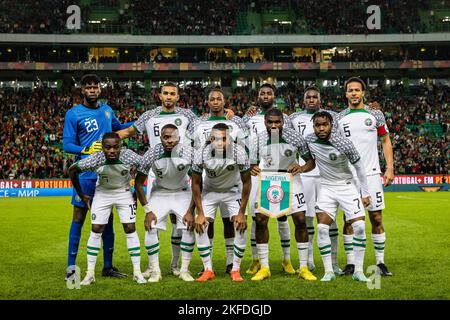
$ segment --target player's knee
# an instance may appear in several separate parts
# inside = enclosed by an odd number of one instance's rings
[[[104,229],[104,225],[93,224],[92,227],[92,232],[97,233],[103,233]]]
[[[343,234],[348,234],[346,235],[353,234],[353,229],[351,224],[347,222],[346,221],[343,227]]]
[[[294,223],[297,229],[298,228],[306,228],[306,219],[305,214],[299,213],[295,213],[297,214],[292,215]]]
[[[268,221],[268,217],[261,214],[257,214],[255,218],[256,226],[259,227],[264,227],[266,226]]]
[[[127,235],[128,234],[132,233],[136,231],[135,224],[133,223],[131,224],[123,224],[124,231]]]
[[[81,224],[83,224],[85,220],[87,212],[87,210],[86,208],[78,207],[74,207],[73,214],[73,220],[78,223]]]
[[[358,220],[354,222],[353,221],[352,226],[353,230],[356,237],[363,238],[365,237],[365,221],[363,220]]]
[[[381,213],[374,213],[376,214],[371,214],[370,217],[371,222],[372,226],[377,227],[382,227],[382,217]]]

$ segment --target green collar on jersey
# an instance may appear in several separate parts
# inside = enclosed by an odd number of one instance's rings
[[[328,140],[323,140],[319,138],[317,138],[314,142],[319,144],[328,145],[332,146],[331,142]]]
[[[171,158],[172,152],[165,151],[161,154],[160,159],[163,158]]]
[[[314,114],[318,111],[309,111],[305,109],[305,113],[308,114]],[[319,108],[318,112],[320,110]]]
[[[162,111],[161,110],[160,115],[171,115],[177,113],[175,111],[169,112]]]
[[[227,120],[225,116],[211,116],[206,120],[208,121],[223,120]]]
[[[105,165],[110,165],[119,164],[123,164],[123,162],[118,159],[116,160],[110,160],[106,159],[105,161]]]
[[[360,109],[351,109],[350,107],[349,112],[350,113],[371,113],[369,112],[365,109],[364,108]]]

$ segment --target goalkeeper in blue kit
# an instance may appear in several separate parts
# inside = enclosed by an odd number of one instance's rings
[[[121,124],[115,116],[111,107],[106,104],[97,103],[101,92],[100,85],[100,78],[94,74],[87,74],[82,77],[81,83],[83,98],[83,103],[75,106],[68,110],[66,114],[63,132],[63,148],[65,152],[77,155],[76,160],[82,159],[93,153],[101,151],[102,147],[101,140],[104,133],[125,129],[134,123]],[[68,266],[65,280],[72,280],[75,274],[75,267],[82,227],[87,213],[88,209],[82,199],[81,200],[74,189],[71,203],[73,206],[73,217],[69,234],[68,255]],[[102,273],[103,276],[117,277],[126,277],[126,275],[118,271],[112,264],[112,258],[114,247],[114,235],[112,215],[102,234],[103,246],[104,267]],[[95,172],[83,172],[79,177],[81,187],[84,194],[93,197],[96,185],[97,175]]]

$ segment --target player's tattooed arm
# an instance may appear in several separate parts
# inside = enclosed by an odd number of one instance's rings
[[[74,163],[69,169],[69,176],[72,183],[78,195],[86,205],[89,211],[91,209],[90,206],[90,196],[84,194],[81,187],[79,180],[79,175],[82,171],[78,165],[78,163]]]

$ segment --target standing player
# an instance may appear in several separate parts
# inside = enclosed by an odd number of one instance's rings
[[[303,137],[292,129],[284,128],[283,113],[277,109],[271,109],[265,113],[265,122],[266,130],[258,134],[253,141],[253,145],[251,149],[251,173],[254,177],[260,174],[261,170],[286,171],[292,174],[292,196],[291,213],[295,226],[295,234],[300,262],[299,277],[312,281],[317,279],[309,270],[307,266],[308,254],[308,235],[305,214],[306,207],[299,174],[313,169],[315,165]],[[269,238],[268,223],[269,217],[256,211],[256,242],[258,257],[261,262],[261,267],[251,280],[260,281],[271,276],[269,265],[269,248],[268,244]],[[306,161],[305,165],[300,166],[297,161],[297,152]]]
[[[258,108],[251,107],[250,114],[243,117],[243,121],[246,123],[250,133],[249,146],[252,147],[251,141],[261,132],[265,132],[266,130],[265,122],[264,118],[266,113],[270,110],[274,108],[275,89],[272,85],[265,83],[259,88],[258,95]],[[252,219],[250,234],[252,254],[253,261],[246,273],[249,274],[255,274],[261,266],[257,253],[255,233],[256,226],[255,219],[255,209],[254,205],[256,202],[258,183],[258,179],[256,176],[252,176],[252,188],[250,196],[250,212]],[[286,215],[277,219],[278,221],[278,228],[283,256],[282,266],[285,272],[289,274],[295,274],[295,270],[290,259],[290,227]],[[286,128],[293,129],[288,116],[283,113],[284,125]]]
[[[366,242],[365,227],[365,213],[364,208],[369,205],[370,200],[364,166],[357,151],[352,142],[336,132],[332,132],[333,119],[330,113],[322,110],[313,115],[314,132],[306,137],[309,149],[320,169],[321,185],[316,205],[316,209],[318,220],[318,244],[324,265],[325,273],[321,281],[330,281],[335,279],[331,258],[331,251],[330,226],[336,218],[337,211],[339,206],[343,209],[347,222],[352,226],[355,233],[353,241],[355,256],[355,271],[353,275],[353,280],[365,282],[369,281],[363,273],[363,266]],[[353,181],[353,175],[348,162],[352,164],[361,183],[361,189],[362,199]]]
[[[101,238],[112,211],[115,206],[127,237],[127,246],[133,265],[133,280],[139,283],[147,283],[140,270],[140,242],[135,228],[136,214],[136,204],[130,189],[131,169],[138,166],[142,158],[131,150],[121,149],[121,141],[117,133],[105,133],[102,139],[102,151],[81,160],[72,165],[69,170],[69,175],[77,194],[91,212],[92,230],[87,245],[87,258],[88,266],[87,273],[80,285],[89,285],[95,281],[95,266],[101,243]],[[83,192],[78,175],[88,171],[99,174],[91,207],[91,197]]]
[[[192,228],[188,231],[182,220],[191,203],[191,195],[190,180],[188,174],[192,160],[192,149],[188,144],[183,145],[179,143],[180,139],[178,128],[172,124],[166,124],[161,130],[161,143],[150,149],[145,153],[136,178],[136,189],[139,200],[144,208],[145,215],[146,243],[146,247],[149,259],[149,265],[152,271],[147,282],[157,282],[162,279],[158,256],[159,246],[158,234],[157,230],[166,230],[168,214],[172,213],[176,215],[176,228],[182,230],[181,246],[182,256],[182,262],[179,277],[185,281],[194,281],[188,270],[194,247],[194,234]],[[151,169],[157,178],[148,187],[151,191],[148,201],[144,193],[143,185]]]
[[[311,272],[315,269],[313,253],[314,226],[315,208],[318,192],[320,188],[320,175],[318,165],[316,168],[309,172],[301,174],[301,178],[307,207],[306,214],[306,219],[309,237],[308,260],[308,267]],[[293,113],[290,117],[290,119],[295,130],[305,137],[314,132],[312,122],[312,118],[315,113],[321,111],[320,107],[321,105],[320,92],[318,88],[314,86],[306,88],[304,92],[304,99],[305,111]],[[338,227],[335,220],[333,221],[330,227],[331,249],[331,253],[333,264],[333,271],[337,274],[342,274],[342,270],[339,268],[337,256],[338,242]],[[299,158],[299,164],[304,164],[303,160]],[[332,111],[328,111],[333,116],[337,115]]]
[[[87,74],[81,78],[82,93],[84,97],[83,103],[72,108],[66,113],[63,134],[63,148],[65,152],[77,155],[77,159],[82,159],[95,152],[101,151],[101,139],[103,134],[109,132],[123,129],[133,124],[133,123],[122,125],[115,116],[111,107],[105,104],[100,104],[97,102],[101,92],[100,85],[100,78],[94,74]],[[87,210],[85,202],[79,197],[74,188],[72,197],[73,213],[73,218],[69,234],[68,257],[68,264],[66,280],[72,279],[75,273],[74,267],[76,263],[77,256],[82,227],[86,216]],[[125,277],[126,275],[118,271],[112,264],[112,260],[114,245],[113,217],[111,214],[110,219],[102,234],[104,253],[104,266],[102,276],[119,277]],[[91,197],[94,195],[97,176],[96,172],[85,172],[80,175],[80,183],[83,193]]]
[[[195,152],[192,168],[192,197],[195,203],[197,214],[195,222],[197,246],[203,263],[204,269],[203,273],[196,281],[203,282],[214,279],[215,275],[212,266],[212,261],[210,253],[210,242],[207,234],[209,226],[215,218],[217,209],[220,209],[222,216],[227,216],[234,225],[235,231],[232,268],[230,274],[232,281],[237,282],[243,281],[240,272],[240,264],[245,252],[247,233],[246,234],[247,222],[246,208],[251,187],[250,169],[249,160],[244,148],[233,141],[229,134],[229,125],[221,122],[213,126],[210,135],[210,142],[204,145]],[[203,171],[207,172],[206,177],[202,178]],[[242,181],[242,192],[240,185]]]
[[[230,135],[233,141],[244,147],[248,134],[247,128],[240,117],[234,116],[229,120],[226,119],[224,106],[225,102],[223,92],[219,89],[213,89],[209,92],[208,99],[208,104],[210,111],[209,116],[199,119],[191,128],[188,133],[191,142],[195,149],[201,148],[209,139],[213,126],[219,123],[222,123],[228,126]],[[233,263],[234,228],[229,216],[232,212],[226,211],[221,213],[222,218],[224,225],[224,233],[226,249],[226,272],[230,273]],[[212,248],[214,233],[212,221],[208,229],[211,246]]]
[[[357,77],[352,77],[345,82],[344,88],[348,102],[348,108],[342,111],[338,116],[339,128],[345,137],[351,140],[360,154],[363,162],[366,169],[369,191],[372,202],[368,207],[369,215],[372,226],[372,239],[375,251],[376,259],[376,263],[382,276],[393,276],[384,263],[384,253],[386,237],[382,221],[382,209],[385,208],[383,188],[380,177],[381,172],[379,163],[378,148],[378,138],[380,138],[386,164],[386,171],[384,175],[384,186],[390,185],[394,178],[393,150],[388,130],[383,113],[379,110],[371,109],[363,103],[366,87],[364,81]],[[352,230],[347,222],[344,231],[344,245],[346,245],[352,237]],[[347,274],[351,274],[353,270],[352,261],[347,261],[348,265],[344,271]]]
[[[149,139],[149,147],[154,148],[157,144],[161,143],[161,130],[165,125],[170,124],[175,125],[178,129],[179,135],[181,139],[180,143],[183,144],[188,129],[196,121],[197,117],[191,110],[178,107],[176,105],[179,99],[178,87],[174,83],[168,82],[161,86],[159,95],[162,105],[154,109],[147,111],[141,115],[134,125],[124,130],[118,132],[122,139],[146,132]],[[172,246],[172,255],[171,270],[174,275],[179,276],[178,264],[180,253],[180,243],[182,236],[182,230],[175,227],[177,222],[175,215],[171,214],[172,230],[171,238]],[[149,199],[152,182],[155,178],[152,170],[149,174],[147,193]],[[149,277],[152,271],[150,267],[144,272],[144,276]],[[146,236],[146,247],[150,240]]]

